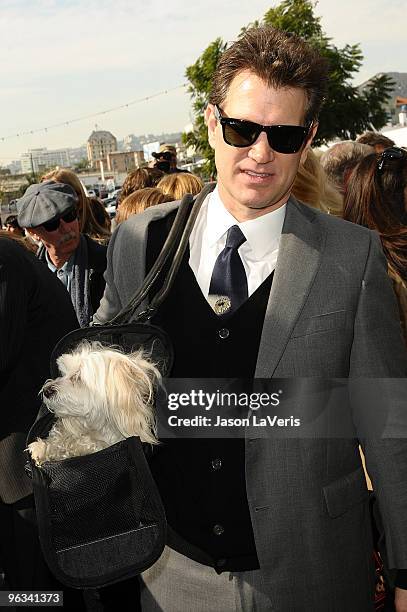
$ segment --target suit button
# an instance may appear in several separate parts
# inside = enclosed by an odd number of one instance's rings
[[[212,459],[211,464],[213,470],[216,471],[221,469],[222,465],[222,460],[219,458],[214,458],[216,459]]]
[[[213,527],[213,533],[218,536],[222,535],[224,532],[224,527],[222,526],[223,525],[217,524]]]
[[[225,566],[227,561],[227,560],[223,558],[216,560],[216,566],[217,568],[221,568]]]
[[[225,328],[223,328],[218,331],[218,335],[221,339],[225,339],[229,337],[230,333],[229,329]]]

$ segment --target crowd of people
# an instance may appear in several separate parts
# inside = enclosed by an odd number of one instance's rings
[[[178,169],[175,148],[165,143],[154,156],[153,165],[132,171],[123,183],[113,222],[98,198],[88,196],[78,174],[62,167],[47,173],[11,206],[0,235],[0,400],[5,409],[0,429],[0,561],[6,589],[53,589],[57,584],[46,569],[37,540],[32,492],[23,470],[24,439],[39,407],[39,392],[49,373],[49,358],[56,341],[75,327],[107,322],[117,314],[140,285],[159,254],[183,195],[205,196],[175,282],[154,323],[167,330],[175,347],[174,377],[250,377],[406,378],[407,316],[407,151],[378,132],[366,132],[357,139],[337,142],[322,151],[311,147],[326,82],[326,62],[301,39],[264,26],[250,29],[223,53],[215,73],[205,117],[210,145],[215,151],[218,183],[207,187],[199,176]],[[97,591],[93,600],[68,590],[67,600],[77,609],[113,610],[119,596],[124,602],[141,587],[140,604],[132,600],[131,610],[211,612],[217,610],[336,611],[363,612],[371,609],[370,528],[359,453],[361,442],[385,528],[388,567],[396,572],[393,586],[396,612],[407,611],[407,531],[405,527],[407,460],[407,441],[329,440],[244,445],[242,440],[177,440],[156,451],[150,463],[174,536],[159,561],[136,581]]]

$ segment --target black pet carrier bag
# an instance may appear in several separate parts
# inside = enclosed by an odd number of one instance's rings
[[[137,575],[152,565],[160,556],[167,540],[167,528],[164,510],[158,491],[149,469],[146,454],[151,451],[150,445],[143,445],[138,437],[131,437],[103,450],[84,456],[36,465],[28,455],[27,472],[32,478],[40,541],[46,561],[54,575],[66,586],[81,588],[93,588],[105,586]],[[160,254],[141,288],[124,309],[106,325],[77,329],[66,336],[56,345],[51,358],[51,376],[59,376],[56,360],[61,354],[71,351],[83,340],[98,341],[105,345],[113,345],[128,353],[142,348],[151,354],[163,377],[170,373],[173,361],[173,351],[170,339],[164,331],[149,323],[167,294],[181,262],[199,207],[213,186],[208,186],[194,202],[189,194],[182,201],[167,239]],[[27,437],[27,445],[38,437],[45,438],[53,425],[54,417],[43,406]],[[131,322],[137,307],[149,296],[158,279],[164,277],[164,282],[159,290],[150,301],[148,307]]]

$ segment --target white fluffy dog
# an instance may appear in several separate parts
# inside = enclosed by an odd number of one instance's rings
[[[47,408],[58,418],[46,439],[39,438],[28,447],[34,461],[39,465],[46,461],[55,461],[96,452],[131,436],[139,436],[142,442],[157,444],[155,422],[152,405],[155,385],[160,381],[160,374],[154,365],[148,361],[142,351],[130,354],[125,354],[117,350],[105,347],[97,342],[83,342],[73,352],[61,355],[57,361],[62,376],[53,380],[47,380],[42,389],[43,400]]]

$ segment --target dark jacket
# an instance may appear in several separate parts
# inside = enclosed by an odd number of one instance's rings
[[[35,418],[41,403],[39,392],[44,382],[50,376],[49,365],[51,352],[58,340],[70,331],[78,327],[78,322],[69,296],[62,284],[50,270],[39,262],[33,254],[11,239],[0,238],[0,405],[1,409],[0,432],[0,500],[10,503],[26,494],[27,480],[22,470],[22,451],[25,447],[25,435]],[[21,464],[17,467],[13,458],[21,458]]]
[[[90,282],[90,294],[93,313],[95,313],[99,306],[102,297],[104,293],[105,285],[104,273],[107,263],[107,246],[98,243],[87,236],[85,236],[88,246],[88,260],[90,272],[89,280]]]

